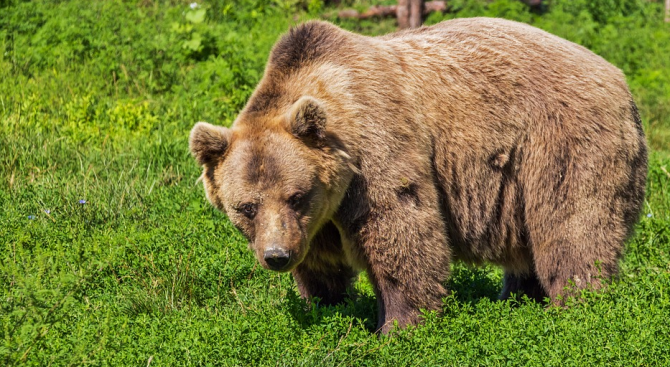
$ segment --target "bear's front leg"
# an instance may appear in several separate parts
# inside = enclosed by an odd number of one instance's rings
[[[359,246],[367,265],[368,275],[375,288],[378,302],[378,330],[385,334],[393,328],[394,320],[402,327],[419,322],[420,310],[441,310],[442,298],[448,293],[443,285],[447,278],[449,269],[450,254],[445,227],[438,205],[437,195],[433,187],[422,188],[417,186],[410,192],[400,191],[397,199],[376,207],[371,207],[361,226],[355,241]]]
[[[326,271],[322,268],[314,269],[301,264],[292,273],[296,282],[299,291],[302,298],[309,301],[314,297],[318,297],[321,305],[334,305],[342,302],[347,294],[347,290],[349,289],[356,274],[351,268],[340,267]]]
[[[343,301],[357,274],[346,262],[338,230],[330,221],[320,231],[311,242],[309,251],[305,259],[293,270],[292,274],[297,284],[301,297],[309,301],[314,297],[319,297],[321,305],[333,305]]]

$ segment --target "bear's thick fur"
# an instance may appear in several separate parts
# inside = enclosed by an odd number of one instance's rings
[[[401,326],[418,322],[419,309],[439,310],[451,262],[490,263],[504,267],[503,300],[516,292],[538,299],[566,294],[565,286],[599,288],[602,280],[616,274],[618,259],[638,217],[644,196],[648,154],[639,116],[621,71],[583,47],[524,24],[498,19],[476,18],[452,20],[433,26],[372,38],[351,33],[325,22],[309,22],[291,29],[273,48],[263,79],[231,129],[199,122],[190,133],[190,149],[204,169],[203,178],[206,195],[246,236],[261,265],[279,271],[291,271],[303,298],[319,297],[322,303],[340,302],[358,271],[366,270],[378,298],[378,328],[387,333],[396,319]]]

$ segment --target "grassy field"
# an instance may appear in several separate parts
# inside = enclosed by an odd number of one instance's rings
[[[670,366],[670,25],[662,23],[661,3],[637,0],[553,0],[548,13],[531,13],[518,0],[476,1],[453,0],[450,14],[432,14],[426,22],[475,15],[504,17],[527,22],[586,46],[624,70],[641,112],[651,151],[647,198],[637,233],[628,244],[620,275],[604,293],[587,293],[567,309],[546,309],[535,302],[496,302],[503,274],[494,267],[472,268],[455,263],[442,315],[426,314],[424,325],[397,333],[391,338],[375,336],[376,302],[367,278],[361,276],[352,299],[337,307],[309,307],[300,299],[290,275],[272,273],[258,267],[243,238],[222,215],[207,204],[201,186],[195,182],[201,172],[188,153],[187,134],[196,120],[229,125],[260,79],[269,50],[279,35],[296,22],[335,13],[319,1],[279,0],[207,1],[192,10],[188,1],[36,1],[0,0],[0,311],[0,365],[110,365],[114,366],[177,365],[396,365],[546,365],[550,366],[615,365]],[[330,17],[344,27],[370,35],[394,30],[393,20],[343,21]],[[347,6],[366,7],[368,1],[343,1]]]

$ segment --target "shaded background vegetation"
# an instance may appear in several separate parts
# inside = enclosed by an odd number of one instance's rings
[[[33,1],[1,0],[0,5],[0,301],[0,365],[160,365],[183,364],[266,365],[460,365],[464,364],[583,365],[670,365],[670,173],[670,25],[663,23],[662,3],[640,0],[549,0],[546,13],[535,13],[517,0],[452,0],[449,13],[429,15],[427,25],[455,17],[478,16],[502,17],[526,22],[588,47],[623,70],[639,106],[652,153],[647,198],[637,233],[628,246],[621,274],[604,294],[585,293],[581,302],[568,309],[545,309],[536,303],[494,302],[501,285],[500,270],[455,265],[442,317],[427,313],[425,324],[389,339],[371,334],[376,318],[374,294],[362,275],[351,300],[336,307],[308,307],[299,298],[291,277],[261,270],[240,236],[223,215],[209,207],[196,180],[200,173],[187,148],[188,131],[200,119],[229,126],[259,80],[269,51],[279,35],[298,22],[324,16],[348,29],[371,35],[394,31],[394,20],[337,20],[334,9],[316,0],[212,0],[191,8],[189,1]],[[342,1],[341,7],[367,8],[369,1]]]

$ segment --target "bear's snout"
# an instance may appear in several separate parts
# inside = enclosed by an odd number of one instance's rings
[[[264,252],[264,259],[269,268],[276,271],[280,271],[286,268],[290,261],[290,252],[278,247],[272,247]]]

